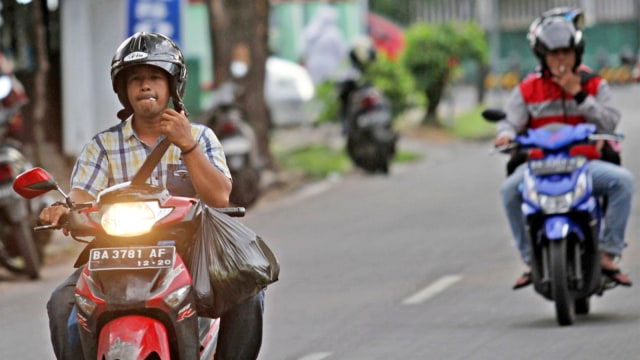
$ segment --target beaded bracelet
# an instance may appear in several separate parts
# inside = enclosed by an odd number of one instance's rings
[[[192,147],[185,151],[183,151],[182,150],[181,155],[184,155],[183,156],[188,154],[193,151],[198,147],[198,143],[196,142]]]

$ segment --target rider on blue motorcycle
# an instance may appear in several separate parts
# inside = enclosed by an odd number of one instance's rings
[[[610,88],[603,78],[580,67],[585,44],[582,32],[583,13],[577,9],[557,8],[546,12],[532,23],[528,35],[530,46],[540,63],[539,71],[523,80],[513,91],[505,107],[506,118],[498,123],[494,146],[505,146],[518,134],[529,128],[536,128],[552,123],[578,124],[586,122],[595,124],[599,132],[610,133],[614,131],[621,118],[620,112],[613,106]],[[614,260],[620,257],[625,246],[624,235],[631,207],[631,201],[634,190],[634,177],[628,170],[602,157],[589,163],[589,168],[592,174],[595,195],[607,197],[608,206],[605,218],[606,227],[600,242],[602,271],[620,285],[631,286],[631,281],[628,275],[621,272]],[[530,257],[530,248],[525,229],[525,220],[521,209],[522,197],[519,187],[523,180],[526,165],[510,163],[508,167],[509,176],[502,185],[501,194],[504,208],[521,257],[527,268],[514,285],[515,290],[531,284]],[[602,146],[601,153],[606,154]]]

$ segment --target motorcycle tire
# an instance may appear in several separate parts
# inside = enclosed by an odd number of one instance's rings
[[[31,279],[38,279],[40,275],[41,262],[31,229],[26,220],[13,225],[12,227],[13,233],[12,241],[16,242],[17,254],[12,254],[5,245],[7,243],[3,240],[0,251],[0,263],[11,272],[18,274],[25,274]]]
[[[590,299],[591,298],[587,297],[586,298],[578,299],[575,300],[575,313],[578,315],[585,315],[589,314],[590,310]]]
[[[555,304],[557,323],[562,326],[572,325],[575,319],[575,304],[569,288],[569,279],[568,266],[569,268],[567,249],[567,239],[563,239],[558,241],[551,241],[548,248],[549,252],[552,296]]]
[[[259,197],[260,191],[260,172],[256,168],[246,167],[232,173],[232,177],[233,181],[232,185],[232,189],[229,200],[233,205],[247,208],[253,205]]]
[[[350,138],[347,144],[347,152],[351,159],[354,165],[364,170],[369,173],[375,173],[380,166],[379,163],[380,159],[378,153],[377,145],[370,140],[361,138],[357,141]]]

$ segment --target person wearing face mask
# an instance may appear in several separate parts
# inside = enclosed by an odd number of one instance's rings
[[[583,123],[595,124],[599,132],[613,133],[622,117],[614,106],[610,88],[605,80],[581,64],[585,43],[582,31],[583,14],[579,9],[557,8],[546,12],[532,23],[528,35],[530,46],[540,64],[538,71],[526,77],[513,91],[505,106],[506,118],[497,124],[494,146],[503,146],[509,143],[514,137],[530,128],[536,128],[552,123],[578,124]],[[590,161],[589,166],[593,178],[594,194],[607,197],[608,205],[605,219],[606,227],[600,241],[602,271],[620,285],[631,286],[632,282],[628,274],[621,272],[616,261],[621,257],[625,244],[624,236],[630,211],[635,180],[631,172],[619,165],[619,159],[614,151],[613,159],[605,158]],[[525,166],[521,157],[514,156],[507,166],[508,176],[501,188],[501,198],[516,245],[526,269],[512,288],[518,289],[531,284],[530,255],[531,250],[525,227],[525,220],[521,209],[522,197],[519,187],[524,177]],[[612,154],[608,144],[601,144],[601,154]]]

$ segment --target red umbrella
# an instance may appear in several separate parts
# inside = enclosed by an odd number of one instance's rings
[[[368,13],[367,22],[369,34],[377,50],[383,52],[390,60],[396,60],[404,49],[405,45],[404,36],[404,32],[402,28],[391,21],[381,16],[372,13]]]

